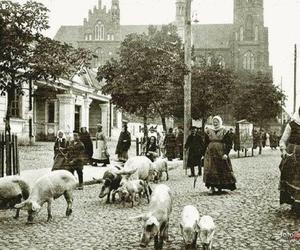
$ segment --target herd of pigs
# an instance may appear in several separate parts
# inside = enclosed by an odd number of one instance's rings
[[[155,249],[162,249],[164,240],[168,240],[168,234],[169,220],[172,209],[172,193],[170,188],[164,184],[157,184],[152,192],[149,182],[159,182],[162,178],[164,172],[166,176],[166,180],[168,180],[168,165],[165,159],[159,158],[152,162],[146,156],[136,156],[131,158],[125,163],[123,167],[111,167],[105,171],[103,178],[94,181],[102,184],[101,191],[98,197],[103,198],[106,196],[106,203],[116,202],[116,194],[119,202],[124,204],[129,201],[133,207],[135,201],[140,202],[143,197],[147,197],[148,207],[147,212],[130,219],[137,219],[143,221],[143,230],[140,245],[145,248],[153,238]],[[36,180],[32,187],[23,179],[19,176],[11,176],[0,178],[0,209],[5,209],[16,208],[16,212],[15,219],[19,217],[20,209],[27,210],[28,214],[27,223],[32,223],[35,217],[41,209],[44,203],[47,203],[48,221],[52,220],[51,205],[53,201],[63,195],[67,203],[66,216],[72,215],[73,191],[76,187],[77,182],[75,177],[69,171],[63,170],[56,170],[45,175]],[[213,219],[209,216],[205,215],[200,218],[198,210],[193,205],[188,205],[183,208],[181,219],[180,227],[186,249],[197,249],[197,239],[199,234],[201,240],[203,249],[211,249],[215,226]]]

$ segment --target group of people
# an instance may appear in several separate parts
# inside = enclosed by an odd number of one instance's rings
[[[64,132],[60,130],[58,131],[54,146],[54,161],[52,171],[63,169],[69,170],[73,175],[76,170],[78,177],[79,181],[79,185],[78,189],[81,190],[83,189],[83,165],[86,164],[97,165],[97,163],[109,164],[109,156],[107,152],[107,144],[106,137],[102,131],[102,127],[99,123],[97,126],[96,141],[96,150],[94,151],[93,143],[90,135],[86,127],[81,127],[80,132],[76,131],[73,131],[73,140],[67,140]]]
[[[278,136],[276,131],[271,132],[267,132],[262,129],[263,130],[256,131],[258,130],[253,130],[253,148],[256,149],[257,147],[262,148],[269,147],[272,149],[277,149],[277,148],[279,145],[280,136],[279,135]]]

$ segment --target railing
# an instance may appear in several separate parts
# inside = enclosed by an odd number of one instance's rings
[[[1,134],[0,132],[0,177],[2,177],[12,175],[20,174],[19,158],[18,147],[17,139],[17,135],[13,134],[10,136],[2,132]]]

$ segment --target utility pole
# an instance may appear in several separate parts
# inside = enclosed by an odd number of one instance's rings
[[[191,1],[193,0],[186,0],[185,9],[185,32],[184,36],[185,54],[185,63],[187,67],[189,72],[188,73],[185,77],[184,80],[184,141],[185,143],[189,134],[190,126],[192,125],[191,114]],[[184,169],[187,169],[187,153],[185,150],[183,157],[184,157],[183,161],[184,163],[183,165]]]
[[[294,111],[293,113],[297,112],[296,111],[296,98],[297,86],[296,82],[297,84],[297,46],[295,43],[294,50],[294,106],[293,111]]]

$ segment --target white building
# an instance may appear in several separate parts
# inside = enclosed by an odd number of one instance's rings
[[[30,95],[30,88],[28,83],[23,85],[24,95],[20,96],[16,95],[12,103],[11,112],[12,116],[10,124],[12,132],[18,134],[19,142],[24,143],[37,140],[51,140],[55,137],[58,130],[62,130],[68,134],[72,134],[73,130],[78,130],[82,127],[87,127],[91,135],[94,136],[96,132],[96,125],[100,122],[107,137],[118,136],[122,125],[122,116],[121,112],[117,111],[110,102],[110,97],[102,94],[100,90],[103,84],[96,81],[96,73],[92,70],[86,70],[86,73],[80,76],[75,76],[72,81],[61,79],[55,84],[47,84],[41,81],[33,83],[31,98]],[[4,131],[5,127],[3,121],[6,115],[7,103],[7,96],[0,96],[0,131]]]

